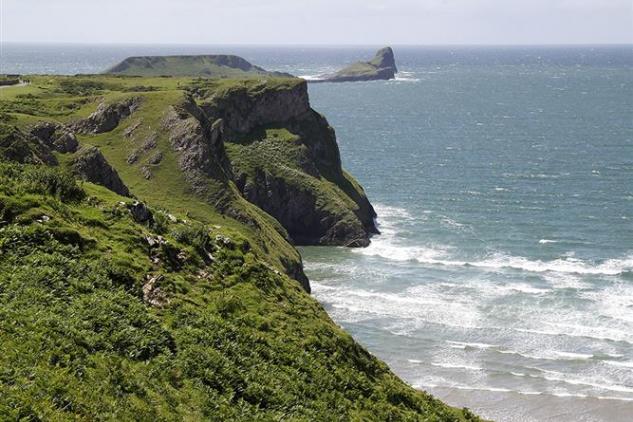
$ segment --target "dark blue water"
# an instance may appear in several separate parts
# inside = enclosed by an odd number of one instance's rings
[[[315,294],[333,318],[406,380],[458,406],[468,405],[486,416],[501,420],[628,421],[633,413],[633,47],[460,47],[394,48],[401,72],[396,81],[310,85],[311,102],[336,128],[345,167],[360,180],[377,209],[382,233],[367,249],[309,248],[302,249]],[[96,73],[127,56],[145,54],[235,53],[267,68],[307,76],[328,71],[355,60],[372,56],[374,48],[229,47],[177,46],[4,46],[1,73]]]

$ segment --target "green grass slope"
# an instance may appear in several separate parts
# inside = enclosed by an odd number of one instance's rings
[[[0,115],[4,124],[0,126],[0,131],[10,132],[14,127],[25,132],[37,122],[48,121],[69,125],[80,119],[86,118],[103,103],[115,103],[132,97],[140,99],[141,107],[111,131],[95,134],[77,134],[81,145],[90,145],[98,147],[132,193],[152,206],[163,207],[209,224],[217,225],[229,231],[242,233],[250,239],[254,249],[281,270],[300,268],[300,255],[287,241],[285,231],[276,220],[243,198],[232,183],[210,179],[205,181],[209,198],[222,197],[234,214],[248,220],[247,224],[218,211],[213,200],[206,200],[192,190],[178,164],[179,157],[170,144],[169,135],[163,127],[163,121],[169,108],[181,103],[191,82],[191,78],[143,78],[107,76],[73,77],[32,76],[30,86],[7,88],[0,95]],[[74,158],[69,154],[56,154],[57,161],[64,166]],[[234,80],[225,80],[217,84],[219,90],[222,86],[242,83]],[[162,159],[157,163],[153,160],[159,152]],[[152,140],[153,147],[148,148],[148,140]],[[131,163],[131,155],[139,157]],[[0,142],[0,156],[4,149]],[[146,177],[147,171],[151,172],[151,178]]]
[[[221,230],[177,214],[170,219],[166,211],[153,209],[153,223],[136,223],[126,208],[131,199],[118,196],[101,187],[86,183],[79,185],[59,168],[0,163],[0,414],[8,420],[179,420],[294,420],[298,421],[401,420],[456,421],[476,420],[469,412],[456,410],[405,385],[330,320],[320,305],[295,283],[257,258],[246,238],[235,236],[228,239]]]

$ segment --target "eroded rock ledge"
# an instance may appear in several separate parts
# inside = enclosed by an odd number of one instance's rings
[[[223,137],[235,182],[245,198],[274,217],[281,223],[295,243],[301,245],[328,245],[367,246],[371,235],[378,232],[373,221],[376,215],[363,190],[342,168],[334,131],[325,118],[310,107],[306,81],[291,80],[284,86],[262,82],[243,85],[199,99],[200,107],[211,120],[222,119],[225,128]]]
[[[74,174],[83,179],[93,183],[101,185],[123,196],[130,196],[130,192],[127,186],[123,182],[116,171],[107,161],[99,149],[93,146],[87,146],[80,149],[72,161],[71,168]]]
[[[84,134],[95,134],[108,132],[116,128],[121,120],[132,114],[140,105],[140,98],[136,97],[132,97],[122,101],[109,104],[107,103],[99,103],[97,110],[86,119],[75,122],[72,127],[76,132]]]

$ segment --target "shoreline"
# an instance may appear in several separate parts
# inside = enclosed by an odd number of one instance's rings
[[[541,393],[530,395],[512,391],[494,391],[457,389],[448,387],[434,387],[414,386],[419,390],[428,392],[437,398],[454,407],[467,407],[480,416],[501,422],[565,422],[588,421],[629,422],[633,409],[633,402],[625,399],[588,397],[584,398],[571,396],[567,397],[556,396],[548,393]]]

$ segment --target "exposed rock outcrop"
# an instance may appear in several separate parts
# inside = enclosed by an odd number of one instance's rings
[[[224,126],[222,120],[217,120],[211,124],[209,119],[203,111],[192,98],[186,97],[182,103],[170,109],[164,119],[163,126],[169,133],[169,138],[173,149],[179,153],[179,165],[185,176],[195,192],[204,196],[209,195],[207,187],[210,179],[226,184],[232,177],[231,167],[225,151],[222,136]]]
[[[8,125],[2,125],[0,128],[0,159],[27,164],[38,164],[57,165],[58,161],[52,153],[51,148],[36,137],[24,132],[16,127]]]
[[[79,146],[78,140],[72,130],[60,124],[48,122],[42,122],[37,124],[30,130],[30,134],[51,149],[61,153],[72,153],[76,152]]]
[[[160,282],[164,280],[164,276],[162,275],[150,276],[152,275],[146,275],[146,281],[143,285],[142,289],[143,293],[143,298],[144,302],[152,306],[158,307],[162,307],[169,304],[169,300],[165,292],[163,292],[159,286]]]
[[[201,106],[210,119],[223,119],[226,129],[239,134],[245,134],[260,126],[286,122],[293,118],[300,116],[308,112],[310,108],[308,93],[305,85],[300,83],[291,83],[287,86],[281,87],[263,81],[252,86],[246,85],[238,85],[216,93],[211,97],[205,99]]]
[[[323,116],[310,108],[306,81],[295,81],[284,87],[267,86],[265,82],[250,86],[244,85],[203,100],[201,106],[207,115],[220,118],[225,122],[227,142],[232,146],[228,150],[236,183],[244,197],[277,219],[297,244],[368,246],[370,234],[377,232],[374,222],[375,213],[361,188],[342,170],[339,151],[334,132]],[[288,139],[275,137],[280,130]],[[268,129],[277,130],[273,136],[268,136]]]
[[[393,51],[390,47],[384,47],[378,51],[373,59],[367,62],[357,62],[346,67],[332,74],[325,75],[309,82],[349,82],[358,81],[385,80],[394,79],[397,72],[397,68]]]
[[[85,134],[94,134],[108,132],[116,128],[121,120],[132,114],[140,106],[140,98],[136,97],[132,97],[123,101],[111,104],[103,103],[99,104],[96,111],[86,119],[75,122],[71,127],[77,132]]]
[[[130,196],[129,190],[120,178],[115,169],[111,167],[99,149],[93,146],[88,146],[80,149],[71,164],[72,171],[79,177],[90,182],[101,185],[123,196]]]

